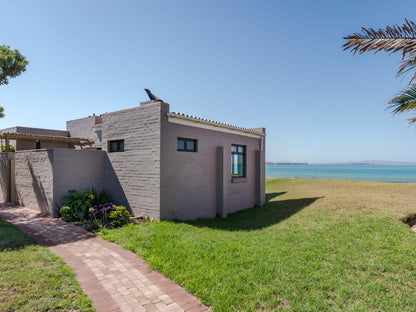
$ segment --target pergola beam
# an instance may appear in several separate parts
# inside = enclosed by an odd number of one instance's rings
[[[36,141],[37,140],[45,142],[68,143],[93,143],[88,139],[83,138],[67,137],[54,136],[44,135],[31,134],[19,133],[1,133],[0,131],[0,139],[5,139],[6,143],[6,151],[8,151],[9,141],[10,140]]]

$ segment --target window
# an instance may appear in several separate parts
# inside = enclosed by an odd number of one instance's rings
[[[196,139],[178,138],[177,141],[177,151],[196,152],[197,150],[197,141]]]
[[[124,152],[124,140],[115,140],[113,141],[109,141],[109,152]]]
[[[245,171],[246,163],[246,147],[244,146],[236,145],[232,145],[231,152],[231,173],[232,177],[245,177],[246,175],[246,169]]]

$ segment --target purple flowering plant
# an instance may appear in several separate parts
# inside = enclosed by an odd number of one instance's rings
[[[115,210],[116,209],[112,202],[108,202],[110,203],[107,203],[95,205],[90,209],[90,216],[91,214],[90,220],[95,219],[98,223],[98,219],[102,225],[104,225],[108,224],[108,217],[110,212]]]

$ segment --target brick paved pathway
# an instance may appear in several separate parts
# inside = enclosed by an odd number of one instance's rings
[[[208,307],[201,305],[199,301],[180,287],[156,271],[152,271],[144,261],[133,253],[124,249],[118,245],[94,236],[81,228],[54,218],[42,216],[36,211],[23,207],[10,207],[0,203],[0,217],[18,226],[22,231],[35,238],[41,244],[46,246],[56,254],[63,258],[68,265],[75,271],[77,278],[85,292],[93,302],[94,306],[98,312],[105,311],[154,311],[158,312],[173,311],[180,311],[195,312],[210,311]]]

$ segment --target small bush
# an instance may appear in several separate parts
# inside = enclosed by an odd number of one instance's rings
[[[73,222],[81,222],[85,220],[93,220],[89,210],[92,206],[97,207],[105,204],[106,205],[111,207],[113,203],[108,203],[110,200],[109,193],[103,189],[97,196],[97,192],[93,189],[87,191],[79,192],[75,190],[69,190],[67,194],[62,197],[63,206],[59,210],[59,215],[64,221]]]
[[[110,213],[116,209],[116,206],[111,203],[103,203],[105,204],[101,204],[95,205],[89,209],[89,214],[88,216],[90,220],[94,220],[95,222],[99,222],[103,225],[109,224],[108,223],[108,218]]]
[[[115,210],[110,212],[109,217],[110,224],[114,227],[119,227],[124,225],[130,223],[130,217],[129,213],[126,208],[127,207],[121,206],[112,206],[116,209]]]
[[[9,152],[15,152],[15,149],[13,145],[9,144]],[[1,152],[5,152],[6,150],[6,146],[7,145],[3,144],[1,146]]]

